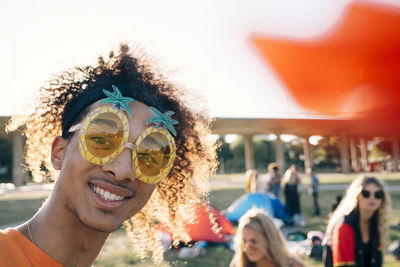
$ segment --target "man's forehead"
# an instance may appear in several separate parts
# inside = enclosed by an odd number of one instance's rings
[[[141,102],[137,101],[133,103],[129,103],[129,105],[132,111],[132,115],[130,117],[124,109],[120,109],[127,117],[129,121],[129,118],[142,117],[147,120],[148,119],[154,115],[151,110],[149,106]],[[114,104],[106,103],[102,103],[98,101],[89,106],[89,113],[93,111],[97,108],[105,106],[111,106],[115,107],[115,105]]]

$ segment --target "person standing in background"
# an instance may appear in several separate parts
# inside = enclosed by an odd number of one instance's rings
[[[293,217],[295,224],[301,225],[305,225],[304,219],[301,215],[300,202],[300,186],[301,177],[295,165],[291,165],[289,169],[285,173],[283,179],[283,183],[285,198],[285,203],[290,215]]]
[[[253,193],[255,193],[257,190],[257,186],[258,174],[256,170],[252,169],[248,169],[245,174],[245,178],[246,192]]]
[[[268,187],[267,188],[268,192],[270,192],[274,195],[279,199],[280,197],[281,177],[280,173],[279,172],[279,166],[278,164],[274,162],[275,163],[270,163],[268,166],[268,173],[266,174],[266,178]]]
[[[319,187],[319,180],[315,174],[312,168],[307,168],[307,174],[309,175],[310,179],[309,187],[309,191],[313,199],[314,213],[313,215],[315,216],[319,216],[320,214],[320,209],[318,201]]]

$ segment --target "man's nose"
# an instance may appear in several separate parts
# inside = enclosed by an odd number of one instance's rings
[[[134,181],[135,179],[132,166],[132,153],[131,149],[127,148],[125,148],[120,155],[117,156],[112,162],[108,163],[103,166],[103,170],[106,172],[112,173],[114,176],[116,180],[121,181],[127,179]]]

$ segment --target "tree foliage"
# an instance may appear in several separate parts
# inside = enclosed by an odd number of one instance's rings
[[[238,137],[235,141],[229,144],[222,138],[219,139],[220,148],[218,152],[218,158],[220,162],[219,168],[219,172],[224,173],[230,173],[245,172],[245,157],[244,140],[242,137]],[[275,151],[274,142],[268,140],[262,139],[255,137],[253,140],[253,148],[254,152],[255,168],[261,172],[266,172],[266,169],[269,163],[275,161]]]
[[[267,172],[267,168],[268,164],[275,161],[275,146],[273,142],[268,140],[254,138],[253,142],[254,150],[255,169],[262,171],[260,172]]]
[[[392,152],[392,139],[390,138],[380,138],[375,146],[376,149],[385,154],[391,154]]]
[[[323,138],[319,140],[317,144],[314,148],[314,163],[315,167],[324,168],[336,168],[340,166],[340,141],[338,137],[329,137],[327,138]]]
[[[303,169],[304,165],[304,155],[303,140],[299,138],[296,138],[291,141],[286,143],[284,143],[284,158],[286,167],[288,167],[293,164],[297,166],[298,168]],[[286,170],[282,170],[283,172]]]
[[[392,142],[393,142],[391,138],[376,138],[371,142],[375,144],[372,148],[372,149],[369,155],[369,159],[374,162],[385,162],[389,161],[392,157]]]
[[[232,158],[229,160],[225,162],[226,173],[227,172],[231,173],[234,172],[244,172],[245,170],[245,165],[244,144],[244,140],[242,137],[238,137],[233,143],[229,144],[229,148],[232,154]]]
[[[0,157],[0,183],[5,182],[11,182],[12,178],[12,142],[10,139],[6,139],[0,138],[0,152],[1,150]]]

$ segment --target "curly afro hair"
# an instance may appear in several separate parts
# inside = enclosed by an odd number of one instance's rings
[[[26,154],[26,162],[34,180],[38,182],[45,180],[48,176],[57,177],[58,173],[51,166],[50,158],[51,152],[51,143],[56,136],[61,135],[68,140],[73,135],[67,132],[71,126],[79,122],[87,114],[89,105],[104,97],[102,90],[116,84],[125,97],[132,97],[163,112],[170,110],[175,112],[174,117],[180,123],[174,127],[177,131],[176,142],[176,160],[168,176],[158,183],[150,199],[146,205],[140,212],[124,223],[127,233],[131,237],[135,252],[142,257],[148,256],[148,251],[152,252],[154,262],[162,262],[163,252],[155,227],[157,222],[162,222],[170,227],[174,240],[188,241],[188,235],[184,230],[182,221],[193,220],[196,204],[205,203],[209,192],[208,183],[209,179],[215,172],[217,166],[216,157],[216,144],[208,138],[210,121],[205,112],[198,109],[198,99],[192,97],[186,91],[177,88],[159,74],[157,68],[151,67],[145,54],[133,56],[127,44],[121,44],[118,52],[110,52],[108,59],[99,56],[98,63],[92,66],[78,67],[65,71],[54,77],[44,86],[40,88],[40,92],[34,112],[22,121],[16,117],[9,122],[8,129],[13,130],[24,124],[24,132],[27,138],[25,150]],[[190,107],[197,107],[196,112]]]

